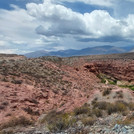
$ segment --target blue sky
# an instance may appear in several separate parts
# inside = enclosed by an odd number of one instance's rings
[[[124,46],[133,45],[134,43],[134,0],[0,0],[0,53],[13,53],[22,54],[34,51],[41,50],[46,50],[51,51],[71,49],[80,49],[88,47],[98,46],[105,45]]]

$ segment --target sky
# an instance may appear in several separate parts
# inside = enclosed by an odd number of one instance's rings
[[[119,47],[123,46],[134,45],[134,0],[0,0],[0,53],[13,53],[22,54],[40,50],[53,51],[63,50],[70,49],[80,49],[90,47],[105,45],[111,45]]]

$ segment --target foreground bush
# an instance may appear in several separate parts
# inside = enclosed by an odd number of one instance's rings
[[[103,115],[103,114],[102,110],[98,109],[93,109],[92,112],[96,117],[102,117]]]
[[[101,102],[97,102],[93,104],[93,107],[96,108],[103,110],[106,110],[108,106],[110,103],[103,101]]]
[[[133,108],[134,104],[132,103],[130,103],[130,105],[121,101],[118,101],[114,103],[112,103],[101,101],[103,102],[97,102],[93,104],[93,108],[96,109],[104,110],[107,111],[107,112],[109,115],[113,113],[119,112],[122,113],[126,111],[128,110],[126,109],[128,109],[132,110],[134,107]]]
[[[7,122],[3,124],[0,128],[1,130],[6,128],[20,126],[25,126],[23,127],[31,125],[34,123],[32,121],[23,116],[18,117],[20,118],[14,117],[13,117]]]
[[[86,114],[90,113],[90,109],[89,106],[81,106],[83,107],[77,108],[75,109],[74,112],[75,115]]]
[[[120,120],[116,122],[119,124],[124,125],[128,125],[132,123],[134,123],[134,113],[132,113],[132,114],[128,116],[123,120]]]
[[[70,115],[72,114],[59,112],[53,111],[49,113],[48,114],[42,121],[42,123],[46,123],[50,131],[52,131],[52,132],[64,130],[74,125],[76,121],[75,118],[74,118]]]
[[[40,122],[40,123],[44,123],[49,129],[52,132],[60,132],[60,131],[68,129],[68,128],[77,126],[79,121],[83,123],[83,125],[88,126],[89,126],[93,125],[98,117],[103,117],[103,115],[107,115],[108,114],[110,115],[114,113],[118,113],[123,115],[125,113],[126,115],[124,116],[127,116],[129,114],[127,113],[131,106],[132,109],[133,107],[133,103],[132,103],[129,105],[126,103],[122,101],[118,101],[114,103],[104,102],[105,101],[99,102],[97,102],[97,99],[93,104],[92,102],[92,107],[91,105],[89,109],[89,105],[83,105],[82,107],[74,109],[74,111],[69,113],[65,113],[61,112],[52,111],[46,115],[44,115],[44,116]],[[129,122],[127,119],[126,123]],[[124,122],[125,124],[125,121]]]
[[[109,115],[113,113],[119,112],[123,112],[127,110],[127,105],[125,103],[121,102],[117,102],[113,104],[109,104],[107,108],[107,111]]]
[[[95,122],[95,118],[91,117],[86,118],[82,119],[82,123],[86,126],[89,125],[93,125]]]

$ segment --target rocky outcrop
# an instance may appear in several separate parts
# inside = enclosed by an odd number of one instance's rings
[[[85,69],[96,74],[96,75],[102,73],[110,76],[118,80],[122,80],[132,82],[130,81],[134,81],[134,61],[130,61],[118,60],[109,60],[107,61],[101,61],[90,63],[88,63],[85,65],[84,66]]]

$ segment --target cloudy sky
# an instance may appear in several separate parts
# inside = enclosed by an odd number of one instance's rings
[[[104,45],[125,46],[134,44],[134,0],[0,0],[0,53],[16,53],[21,54],[34,51],[41,50],[46,50],[50,51],[54,50],[76,49],[80,49],[88,47]]]

